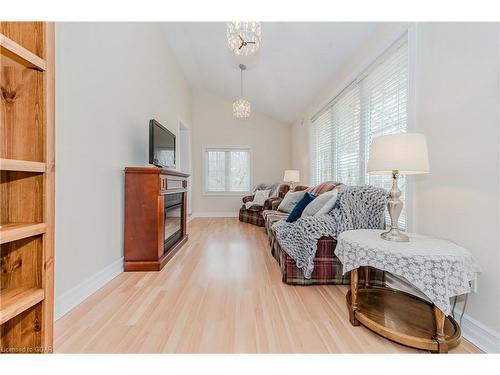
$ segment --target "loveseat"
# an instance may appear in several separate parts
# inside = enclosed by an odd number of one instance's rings
[[[272,256],[276,259],[280,266],[283,282],[288,284],[297,285],[346,284],[350,284],[350,273],[342,274],[342,264],[334,253],[337,242],[333,237],[323,237],[318,240],[317,249],[314,260],[314,269],[310,279],[305,278],[302,270],[297,267],[294,260],[284,251],[276,239],[272,226],[276,221],[287,219],[288,213],[279,211],[277,208],[281,199],[273,201],[273,208],[264,210],[262,213],[265,229],[270,243]],[[339,187],[342,184],[338,182],[327,181],[313,187],[309,187],[301,185],[295,187],[294,191],[305,190],[317,196],[321,194]],[[360,283],[364,283],[366,275],[368,275],[370,285],[383,286],[385,277],[384,272],[371,268],[369,273],[361,272],[359,276]]]

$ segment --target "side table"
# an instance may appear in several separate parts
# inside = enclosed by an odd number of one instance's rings
[[[338,237],[338,242],[335,252],[343,264],[343,273],[351,271],[351,285],[346,297],[351,324],[355,326],[361,324],[384,337],[404,345],[433,352],[444,353],[459,344],[461,333],[459,325],[450,315],[451,310],[450,297],[470,292],[470,283],[481,270],[469,251],[449,241],[411,234],[409,243],[392,242],[380,239],[381,230],[355,230],[341,233]],[[377,268],[405,278],[427,296],[431,302],[401,291],[382,287],[372,287],[367,284],[359,285],[358,276],[358,268],[369,273],[369,267]]]

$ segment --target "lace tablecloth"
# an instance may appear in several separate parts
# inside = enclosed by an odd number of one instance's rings
[[[451,312],[450,297],[470,292],[470,281],[475,280],[477,273],[481,272],[481,268],[468,250],[449,241],[408,233],[411,242],[404,243],[387,241],[380,237],[381,230],[355,230],[344,232],[339,235],[335,253],[342,263],[344,274],[361,266],[369,266],[386,271],[406,279],[428,297],[431,301],[448,316]]]

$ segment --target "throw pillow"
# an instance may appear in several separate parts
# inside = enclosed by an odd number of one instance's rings
[[[306,193],[305,193],[301,200],[296,204],[290,213],[286,220],[288,222],[294,222],[300,218],[302,213],[307,206],[316,198],[316,196],[308,192]]]
[[[283,212],[290,213],[293,208],[297,203],[305,194],[307,192],[303,191],[299,191],[295,192],[289,191],[285,196],[281,202],[278,207],[278,210]]]
[[[253,206],[255,205],[259,206],[263,206],[265,202],[269,197],[271,190],[256,190],[254,196],[253,201],[250,201],[245,203],[245,207],[248,209]]]
[[[317,198],[306,207],[302,214],[302,217],[309,216],[314,216],[331,198],[335,196],[336,197],[338,193],[338,189],[333,189],[335,190],[328,191],[317,196]]]
[[[328,201],[316,212],[314,216],[317,216],[329,213],[333,208],[334,207],[337,200],[338,193],[338,189],[336,189],[332,190],[332,194],[333,193]]]

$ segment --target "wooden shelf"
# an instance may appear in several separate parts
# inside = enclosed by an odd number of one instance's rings
[[[34,172],[38,172],[43,173],[46,169],[46,164],[42,162],[28,161],[22,160],[10,159],[0,158],[0,170],[5,171],[11,171]]]
[[[0,346],[19,352],[29,353],[35,348],[44,348],[43,352],[51,352],[53,347],[54,234],[55,164],[55,111],[54,22],[0,22],[0,55],[2,90],[0,104],[1,119],[0,124],[1,143],[0,162],[0,190],[1,200],[0,241],[1,284],[0,289]]]
[[[33,236],[45,233],[46,227],[46,223],[8,223],[4,224],[0,224],[0,244],[6,243]]]
[[[42,71],[45,71],[47,67],[46,61],[15,42],[4,35],[0,33],[0,49],[2,58],[13,61],[26,67]],[[1,64],[4,65],[10,65],[8,64]]]
[[[44,290],[40,288],[16,288],[14,289],[1,290],[0,295],[0,324],[2,324],[40,302],[44,299]]]

